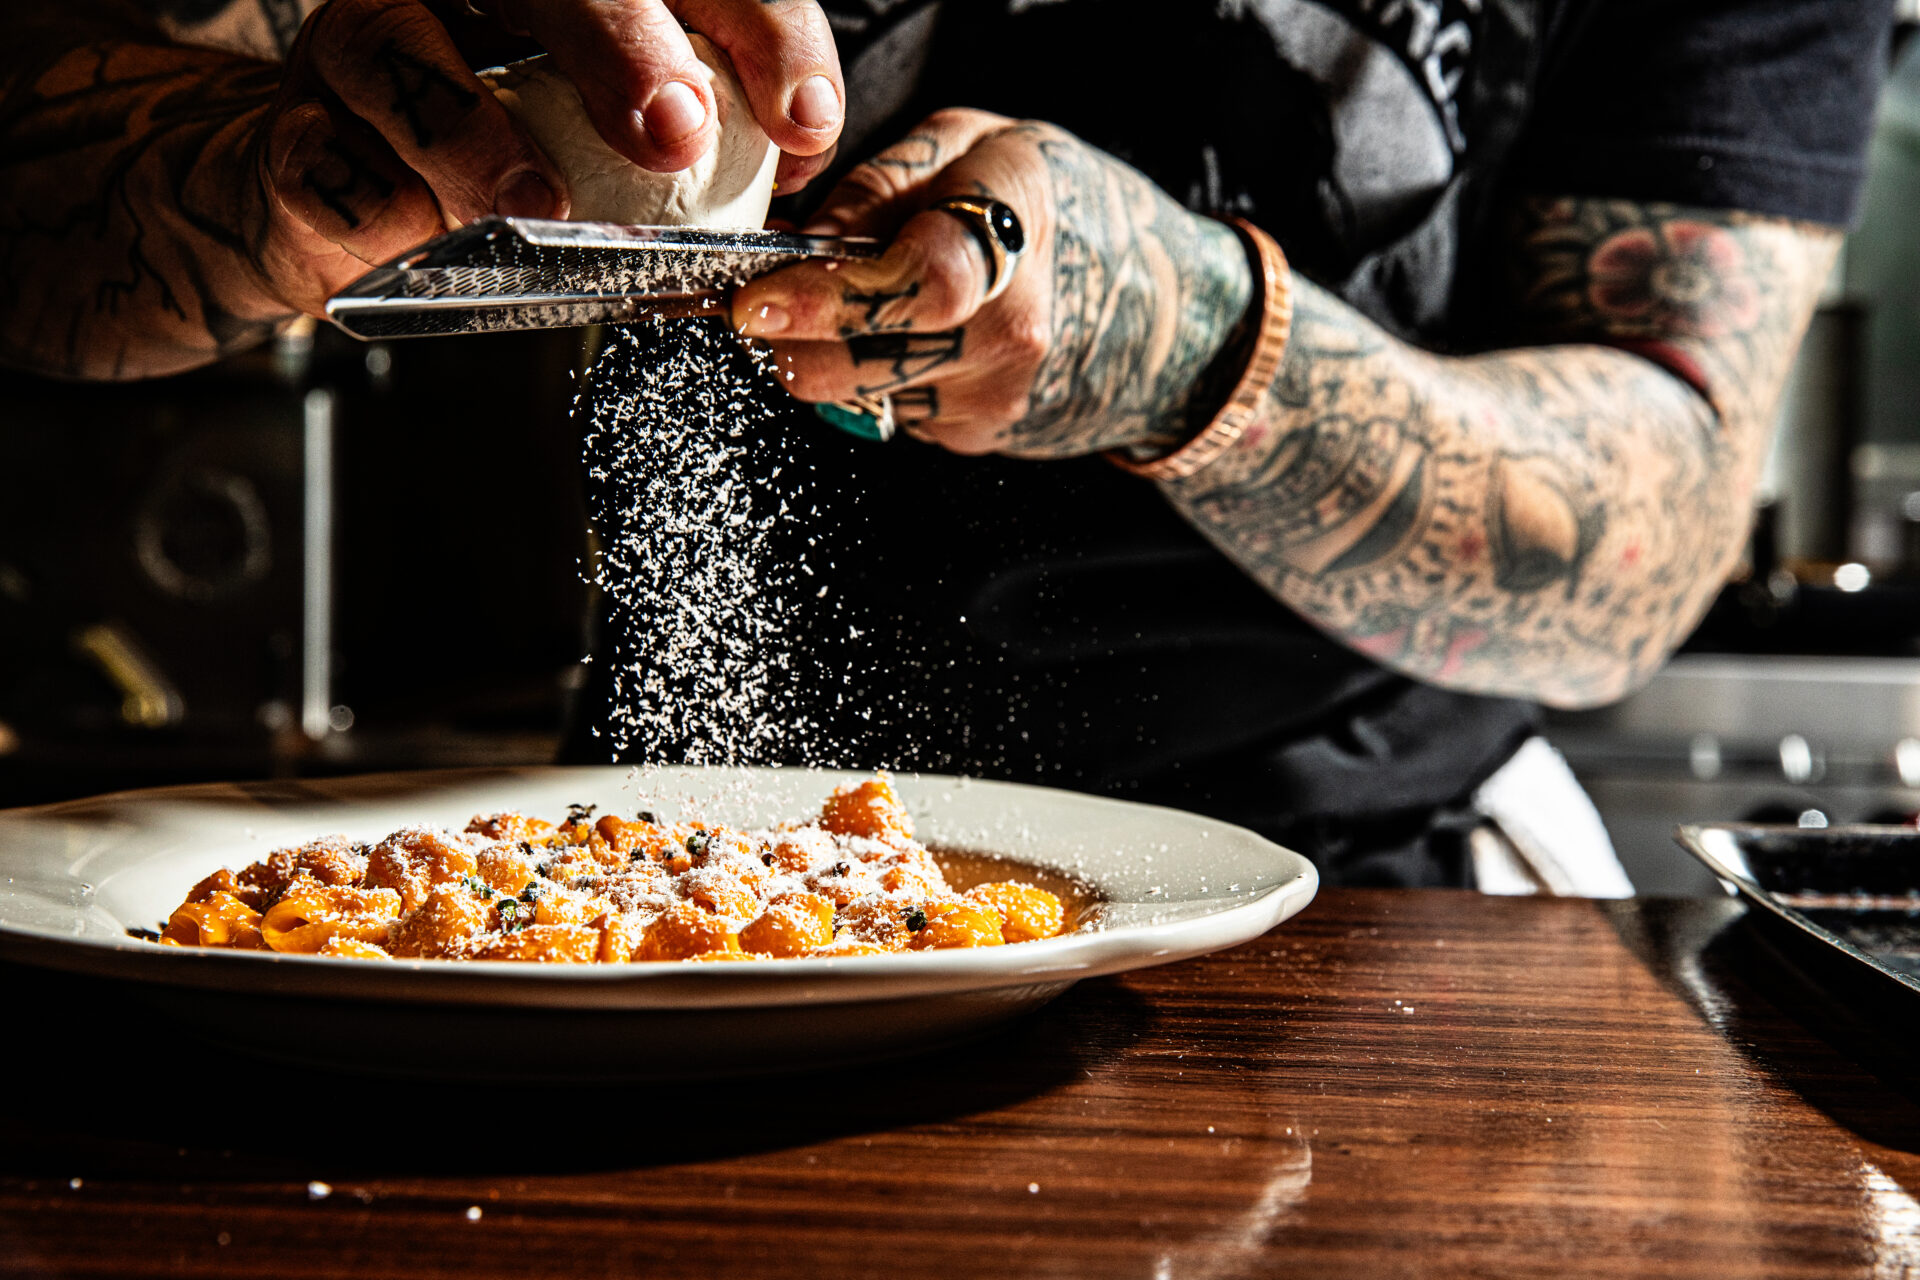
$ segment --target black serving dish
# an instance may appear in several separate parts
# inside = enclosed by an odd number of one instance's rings
[[[1760,824],[1699,824],[1678,827],[1675,839],[1765,917],[1757,923],[1775,921],[1788,927],[1788,936],[1808,940],[1850,961],[1858,978],[1920,1000],[1920,831],[1910,827],[1856,825],[1816,829]]]
[[[1920,897],[1920,831],[1910,827],[1856,825],[1816,829],[1760,824],[1700,824],[1677,827],[1674,838],[1748,904],[1745,921],[1785,984],[1774,989],[1813,1015],[1828,1038],[1850,1043],[1909,1079],[1920,1078]]]

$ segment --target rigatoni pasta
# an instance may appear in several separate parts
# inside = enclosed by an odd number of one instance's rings
[[[1003,879],[955,892],[934,856],[916,840],[905,808],[885,773],[833,792],[815,821],[756,833],[697,821],[663,823],[647,812],[628,819],[576,805],[556,824],[510,812],[476,817],[462,833],[429,826],[407,827],[368,847],[337,836],[278,851],[238,872],[219,870],[196,884],[159,933],[161,945],[250,949],[362,959],[404,958],[562,963],[703,962],[855,955],[1000,945],[1053,937],[1066,929],[1066,909],[1059,896],[1035,884]]]

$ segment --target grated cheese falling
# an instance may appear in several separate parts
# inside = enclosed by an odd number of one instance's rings
[[[745,349],[723,326],[713,322],[652,320],[609,330],[606,345],[585,379],[574,413],[583,426],[591,514],[600,544],[586,576],[609,597],[613,631],[600,650],[612,667],[613,707],[602,736],[612,756],[726,765],[811,762],[813,729],[794,693],[805,672],[789,629],[802,578],[814,574],[803,555],[775,554],[770,541],[778,524],[805,509],[803,469],[776,454],[771,357]]]

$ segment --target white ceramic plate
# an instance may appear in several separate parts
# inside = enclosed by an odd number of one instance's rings
[[[1077,933],[1009,947],[725,965],[651,964],[584,966],[425,961],[373,962],[253,952],[164,948],[128,936],[128,927],[154,929],[199,878],[221,866],[241,867],[274,849],[335,832],[370,841],[406,824],[429,822],[460,828],[473,814],[511,809],[549,817],[576,801],[627,814],[643,808],[752,827],[813,815],[834,786],[861,775],[798,769],[632,769],[610,767],[475,770],[157,789],[0,814],[0,958],[141,984],[140,993],[199,1034],[256,1054],[358,1071],[494,1078],[617,1079],[789,1070],[901,1054],[968,1037],[1055,997],[1078,979],[1179,960],[1253,939],[1305,907],[1318,885],[1309,861],[1236,826],[1172,810],[1028,786],[931,776],[900,776],[896,784],[928,845],[984,853],[1078,877],[1099,899]]]

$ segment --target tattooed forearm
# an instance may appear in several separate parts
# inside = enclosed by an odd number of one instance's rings
[[[1558,343],[1467,358],[1439,358],[1392,339],[1327,292],[1296,278],[1294,336],[1262,417],[1226,457],[1168,490],[1179,507],[1224,550],[1307,618],[1395,668],[1454,687],[1582,706],[1618,697],[1644,679],[1690,631],[1739,552],[1776,397],[1834,251],[1834,233],[1765,219],[1614,202],[1566,200],[1532,203],[1519,242],[1524,336]]]
[[[1029,392],[1027,411],[1011,428],[1012,443],[1024,456],[1073,455],[1095,448],[1172,443],[1191,433],[1194,418],[1219,408],[1209,373],[1220,360],[1245,315],[1251,292],[1251,269],[1239,238],[1228,226],[1185,211],[1135,170],[1051,126],[1028,124],[1014,130],[1031,134],[1044,157],[1055,209],[1049,256],[1052,283],[1047,352]]]
[[[275,93],[279,70],[272,64],[173,45],[131,21],[122,34],[83,45],[31,38],[0,42],[0,293],[0,361],[67,376],[134,377],[186,368],[263,339],[288,312],[244,269],[251,247],[249,232],[264,216],[248,140]]]

